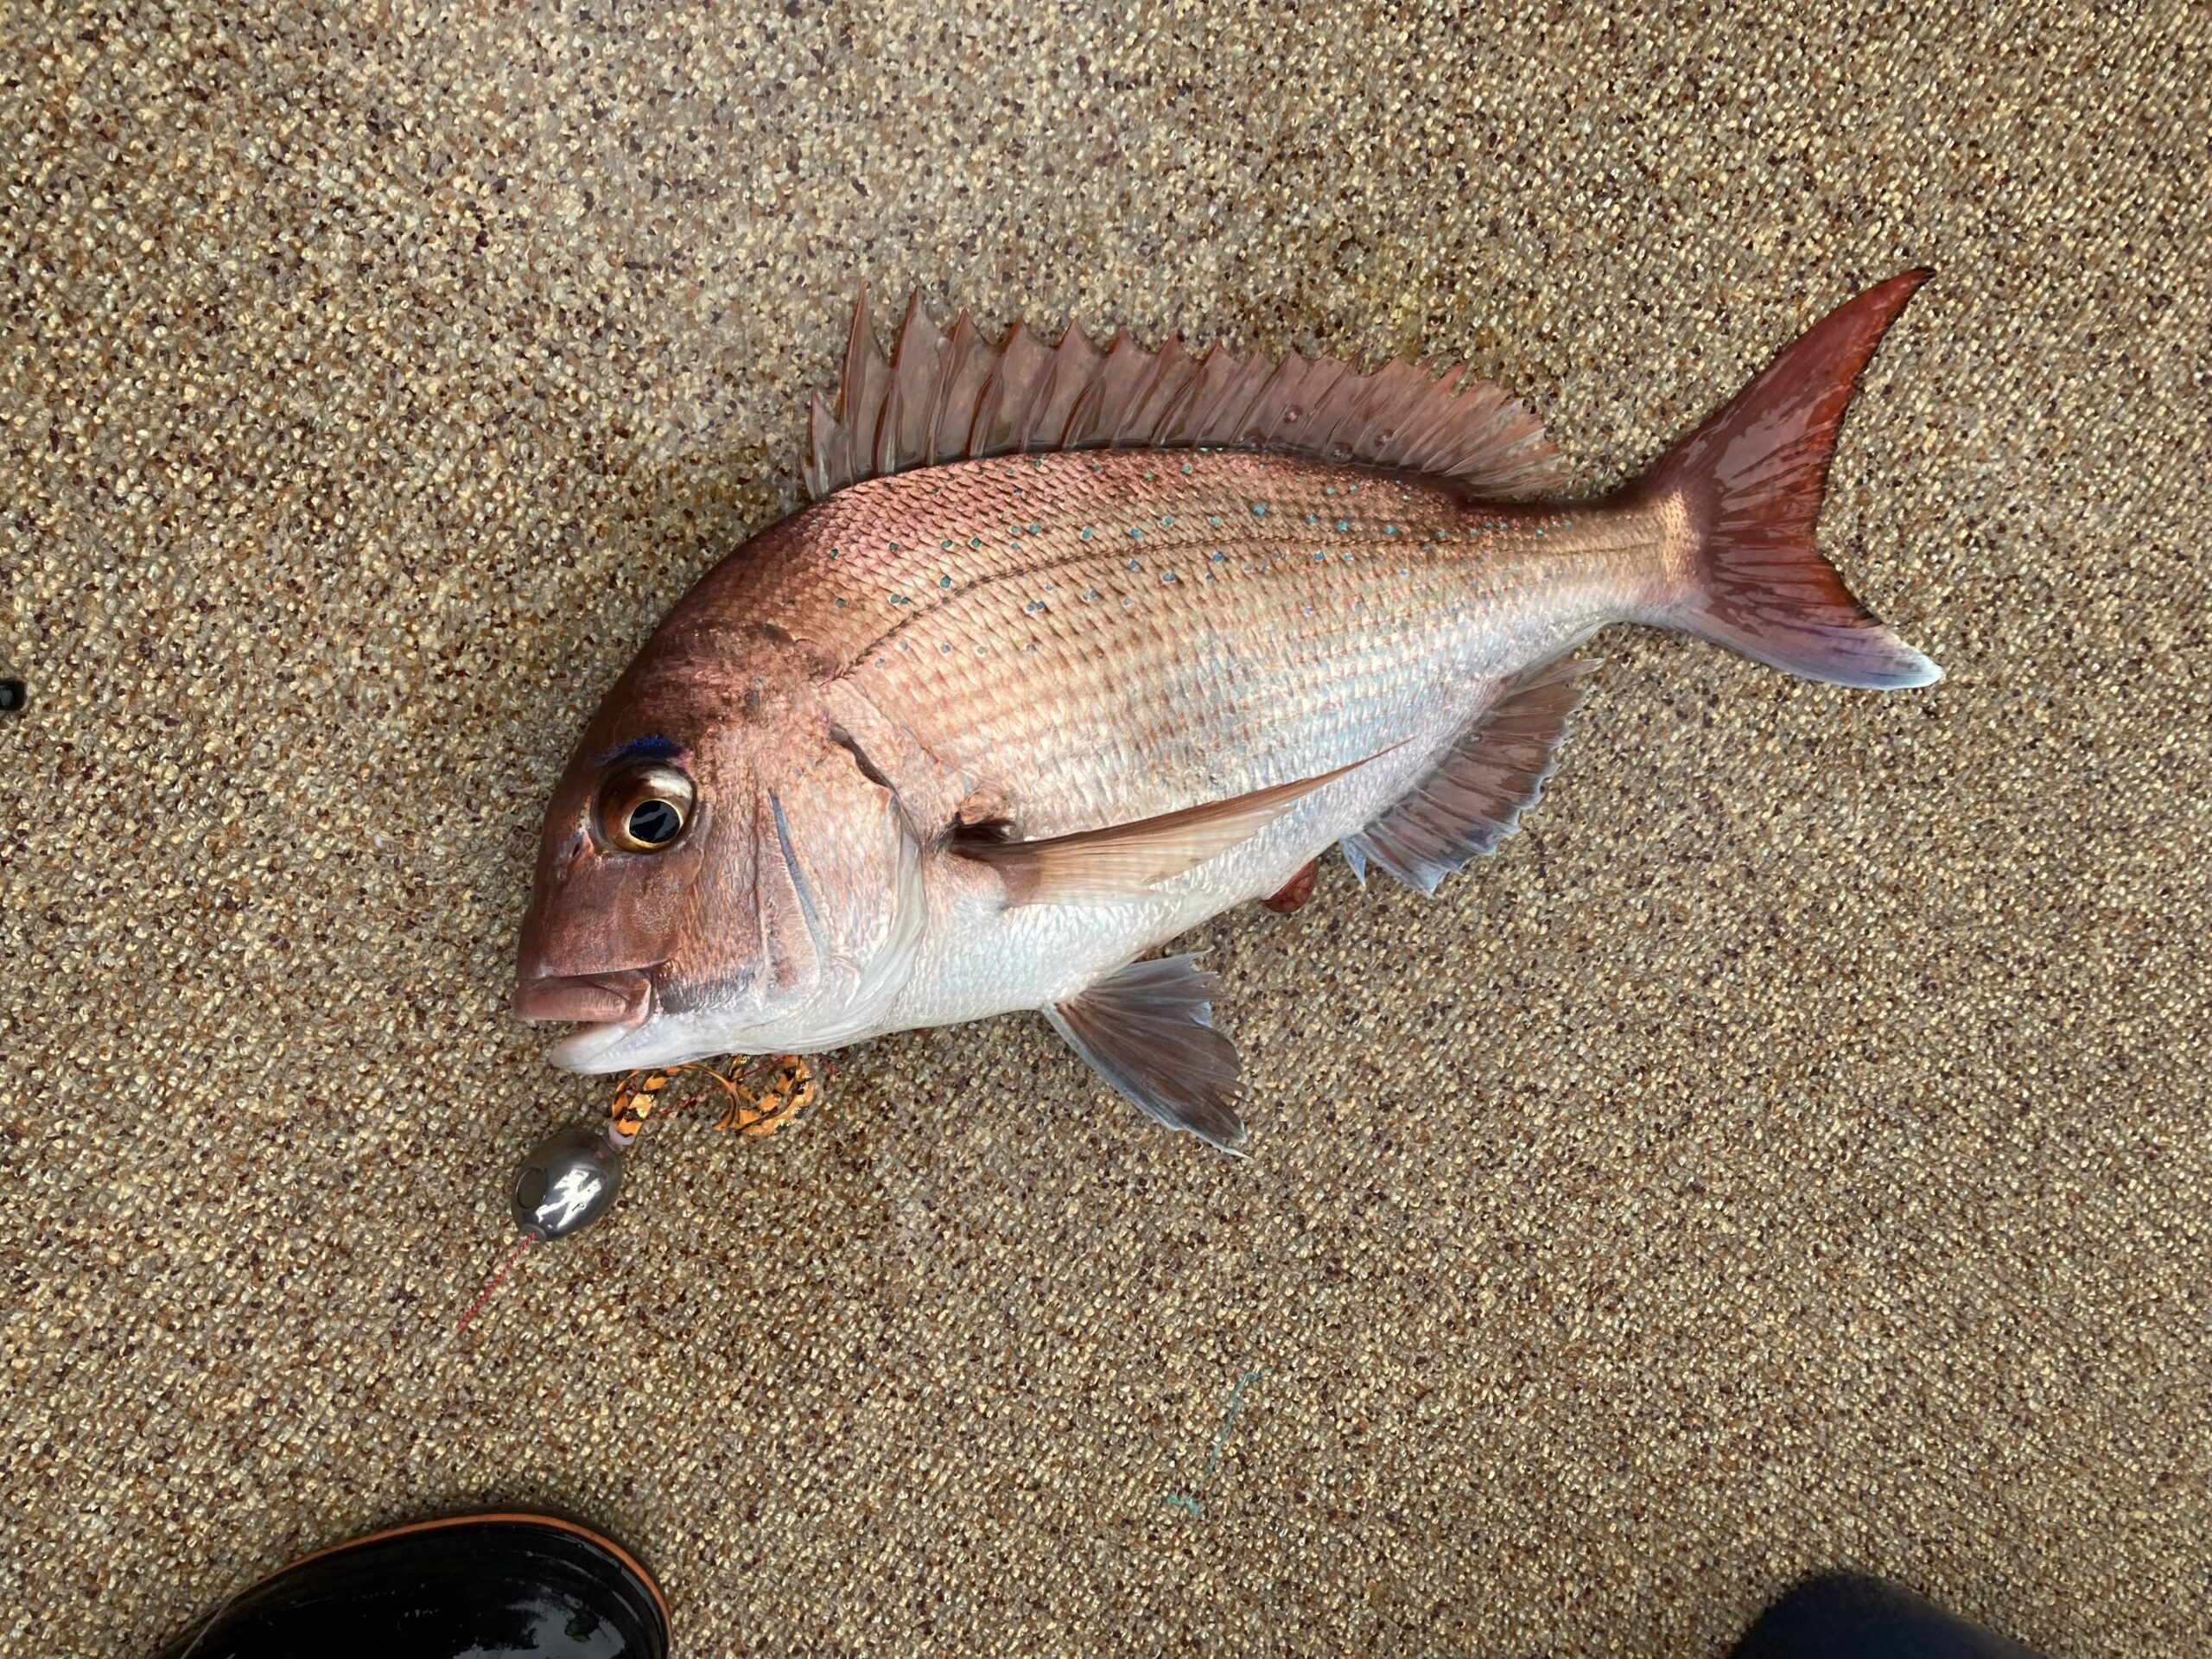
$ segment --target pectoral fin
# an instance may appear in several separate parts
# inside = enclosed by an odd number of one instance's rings
[[[1134,963],[1071,999],[1042,1011],[1062,1036],[1111,1086],[1149,1116],[1172,1129],[1185,1131],[1222,1151],[1233,1153],[1247,1136],[1232,1103],[1242,1092],[1238,1054],[1229,1039],[1211,1027],[1210,993],[1218,976],[1198,969],[1192,955]]]
[[[1440,877],[1490,852],[1513,830],[1522,812],[1533,804],[1556,766],[1557,750],[1597,664],[1566,659],[1522,675],[1482,715],[1446,759],[1379,819],[1342,843],[1348,862],[1362,875],[1370,860],[1410,886],[1432,895]]]
[[[1367,761],[1362,760],[1304,779],[1132,823],[1034,841],[957,842],[954,855],[988,865],[1001,874],[1009,905],[1109,903],[1149,897],[1158,883],[1194,868],[1253,836],[1287,814],[1305,797]]]

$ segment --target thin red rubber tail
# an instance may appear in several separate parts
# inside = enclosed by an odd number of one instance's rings
[[[535,1236],[524,1235],[503,1264],[495,1273],[461,1318],[455,1327],[455,1335],[463,1331],[511,1271],[528,1248],[538,1241]]]

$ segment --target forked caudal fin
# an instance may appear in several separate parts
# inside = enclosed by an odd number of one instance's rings
[[[1877,285],[1836,309],[1784,351],[1739,394],[1624,494],[1624,502],[1662,508],[1678,502],[1694,540],[1694,590],[1647,619],[1723,644],[1760,661],[1808,678],[1868,689],[1897,689],[1930,684],[1942,676],[1936,664],[1895,635],[1856,600],[1815,545],[1814,531],[1838,431],[1857,382],[1887,327],[1930,271],[1915,269]]]

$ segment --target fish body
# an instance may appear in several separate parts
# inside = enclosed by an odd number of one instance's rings
[[[931,827],[952,824],[964,808],[1045,839],[1173,813],[1351,765],[1273,823],[1198,867],[1116,902],[1007,906],[973,861],[938,860],[928,868],[933,922],[884,1029],[950,1023],[1063,1000],[1110,969],[1231,905],[1274,892],[1319,851],[1356,833],[1408,791],[1505,683],[1605,625],[1662,604],[1671,582],[1663,516],[1649,509],[1472,509],[1453,489],[1421,478],[1292,456],[1069,452],[971,461],[857,484],[782,524],[694,594],[704,631],[726,633],[733,619],[775,618],[835,661],[835,703],[866,705],[869,730],[890,728],[868,752]]]
[[[1526,412],[1492,389],[1306,365],[1262,378],[1236,359],[1062,348],[1009,389],[1023,335],[995,347],[907,326],[889,365],[856,342],[837,416],[817,409],[810,476],[833,487],[712,569],[666,618],[588,727],[551,805],[521,961],[521,1012],[591,1022],[555,1052],[562,1065],[603,1071],[731,1052],[812,1052],[894,1031],[1036,1008],[1137,1105],[1224,1147],[1241,1140],[1235,1052],[1210,1023],[1211,980],[1185,959],[1138,960],[1213,913],[1282,889],[1332,843],[1425,890],[1507,834],[1548,774],[1586,671],[1568,653],[1616,622],[1684,627],[1802,674],[1873,687],[1928,683],[1937,671],[1860,609],[1810,543],[1829,448],[1859,370],[1921,274],[1908,273],[1835,312],[1642,481],[1605,500],[1567,505],[1500,498],[1550,480],[1548,450]]]

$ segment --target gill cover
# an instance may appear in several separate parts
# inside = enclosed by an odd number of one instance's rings
[[[780,743],[722,770],[736,787],[720,807],[718,829],[700,874],[694,926],[683,929],[656,986],[667,1013],[708,1016],[723,1041],[704,1052],[818,1050],[861,1033],[905,980],[923,924],[918,854],[890,790],[863,774],[850,752],[819,735],[810,744]]]

